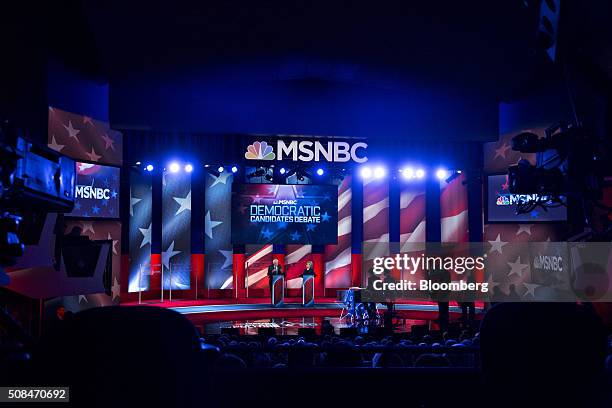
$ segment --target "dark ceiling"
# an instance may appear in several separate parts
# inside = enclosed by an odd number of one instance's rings
[[[536,33],[540,0],[410,1],[249,1],[227,0],[193,1],[136,1],[69,0],[60,2],[18,2],[16,14],[2,13],[3,38],[14,40],[15,60],[22,62],[10,73],[19,75],[26,65],[38,63],[37,56],[56,59],[88,78],[110,83],[111,91],[133,78],[158,82],[160,78],[188,78],[195,74],[221,72],[231,79],[231,71],[237,69],[235,77],[252,77],[259,81],[322,81],[398,89],[418,83],[434,84],[492,100],[508,100],[532,88],[534,84],[559,75],[561,63],[554,66],[536,46]],[[560,60],[578,60],[608,81],[612,76],[611,15],[612,3],[604,0],[561,0],[561,34],[559,38]]]
[[[478,88],[480,92],[501,93],[515,81],[521,81],[533,74],[535,34],[536,7],[527,7],[520,1],[478,1],[468,2],[446,1],[413,2],[301,1],[226,1],[146,3],[86,1],[81,11],[86,18],[101,62],[102,74],[111,78],[136,72],[196,70],[200,67],[256,60],[272,61],[283,66],[290,66],[296,60],[303,64],[338,66],[343,68],[330,74],[317,69],[295,74],[310,77],[333,75],[333,80],[380,83],[386,86],[400,86],[405,76]]]

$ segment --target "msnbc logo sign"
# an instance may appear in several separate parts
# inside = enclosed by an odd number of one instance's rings
[[[314,161],[339,162],[347,162],[352,161],[358,163],[366,162],[368,159],[365,155],[359,154],[359,150],[365,150],[368,144],[361,142],[351,144],[343,141],[333,141],[323,142],[306,140],[286,142],[282,140],[278,140],[276,146],[276,154],[273,146],[264,141],[258,141],[248,146],[247,150],[244,156],[249,160],[279,160],[288,159],[293,161],[306,162]]]

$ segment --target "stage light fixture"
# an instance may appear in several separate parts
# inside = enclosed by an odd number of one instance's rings
[[[436,170],[436,176],[439,180],[443,180],[447,178],[448,176],[448,172],[446,169],[440,168]]]
[[[146,171],[151,172],[154,170],[154,166],[151,164],[149,164],[145,167]]]
[[[407,167],[401,170],[402,173],[402,176],[406,179],[410,179],[414,178],[415,174],[414,169],[411,167]]]
[[[425,170],[423,169],[417,169],[415,173],[416,178],[422,179],[425,175]]]
[[[142,162],[138,161],[135,163],[137,166],[141,165],[141,163]]]
[[[318,176],[322,176],[324,174],[324,170],[321,168],[320,168],[316,170],[316,172]]]
[[[224,171],[224,167],[223,166],[219,166],[217,170],[220,174],[221,173]]]
[[[362,168],[360,173],[362,177],[362,178],[366,179],[371,177],[372,175],[372,170],[371,168],[366,166]]]
[[[186,164],[184,168],[185,172],[190,173],[193,171],[193,165],[191,164]]]
[[[238,167],[237,166],[233,166],[231,169],[232,173],[236,173],[238,171]]]
[[[284,168],[280,168],[279,172],[282,176],[283,175],[286,173],[286,169]]]
[[[374,177],[378,179],[384,178],[386,174],[386,170],[384,167],[380,166],[379,166],[374,169]]]
[[[172,162],[169,166],[169,171],[173,173],[177,173],[179,171],[180,167],[178,163],[176,162]]]

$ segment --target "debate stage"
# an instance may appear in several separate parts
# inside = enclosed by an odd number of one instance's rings
[[[283,305],[275,307],[270,304],[270,298],[261,298],[230,299],[177,300],[160,302],[143,301],[140,305],[163,307],[176,311],[186,316],[198,329],[203,334],[217,334],[221,332],[221,328],[228,327],[238,328],[242,334],[256,334],[259,328],[274,328],[277,334],[297,334],[297,329],[301,327],[312,327],[318,332],[326,319],[334,328],[337,333],[341,327],[351,327],[350,321],[340,318],[344,304],[331,297],[318,299],[313,307],[304,307],[301,303],[301,298],[295,297],[286,298]],[[438,308],[436,303],[430,302],[400,302],[395,305],[396,314],[394,319],[396,332],[409,332],[414,324],[428,325],[433,329],[438,329],[434,321],[438,316]],[[461,313],[461,308],[457,305],[451,302],[450,311],[451,321],[458,319]],[[482,304],[477,304],[476,311],[477,316],[483,312]],[[139,306],[138,302],[122,303],[122,306]],[[381,314],[387,309],[379,303],[377,307]]]

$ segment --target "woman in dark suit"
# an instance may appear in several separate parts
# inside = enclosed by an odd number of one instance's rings
[[[303,272],[302,277],[306,276],[310,276],[310,275],[314,276],[315,274],[313,267],[313,263],[312,261],[308,261],[306,264],[305,270]]]

